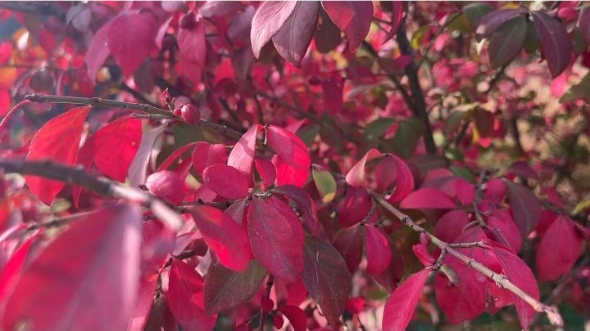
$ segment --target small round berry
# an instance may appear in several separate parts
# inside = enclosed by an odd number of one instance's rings
[[[192,104],[184,104],[180,109],[182,118],[183,118],[186,123],[191,124],[197,123],[200,119],[200,111]]]

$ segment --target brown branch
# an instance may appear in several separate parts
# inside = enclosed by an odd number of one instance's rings
[[[0,169],[7,173],[19,173],[25,175],[33,175],[81,186],[98,194],[104,196],[123,199],[138,203],[148,208],[163,222],[172,229],[176,230],[180,228],[184,222],[179,216],[162,201],[153,197],[149,193],[135,188],[124,186],[115,182],[102,177],[96,177],[86,173],[82,166],[68,166],[48,161],[27,161],[21,158],[0,158]]]
[[[408,216],[392,205],[379,195],[374,192],[370,192],[373,198],[383,207],[401,221],[405,225],[409,227],[416,232],[426,234],[430,239],[433,244],[478,272],[484,275],[496,283],[500,287],[505,289],[511,292],[527,303],[532,306],[535,311],[547,314],[550,322],[554,325],[559,326],[563,326],[563,320],[559,313],[551,307],[544,304],[529,295],[511,282],[504,276],[493,271],[477,261],[460,252],[447,243],[428,232]]]

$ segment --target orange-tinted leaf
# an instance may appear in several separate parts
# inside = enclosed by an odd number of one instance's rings
[[[428,275],[430,271],[425,269],[409,276],[399,287],[397,287],[389,298],[384,308],[382,327],[382,330],[397,331],[404,331],[411,319]]]
[[[48,121],[34,136],[29,149],[29,152],[26,158],[28,161],[45,159],[67,165],[75,165],[78,157],[78,149],[82,132],[84,121],[90,109],[89,105],[73,109]],[[25,176],[27,184],[32,193],[36,195],[43,203],[50,205],[52,201],[59,192],[65,185],[65,183],[34,176]]]
[[[149,54],[152,48],[156,47],[154,38],[158,29],[158,25],[152,14],[146,13],[137,13],[127,12],[118,16],[111,21],[107,36],[107,40],[108,48],[125,76],[131,76]]]
[[[307,148],[301,139],[291,132],[285,129],[271,125],[266,128],[266,133],[269,145],[278,154],[277,167],[277,185],[280,186],[289,184],[301,187],[304,185],[307,179],[311,164],[309,153]]]
[[[213,191],[221,196],[230,199],[238,199],[245,198],[249,192],[248,178],[244,176],[245,175],[236,168],[223,164],[215,164],[208,167],[203,171],[202,176],[205,184]]]
[[[213,330],[217,317],[213,315],[206,314],[203,307],[203,279],[192,267],[178,259],[174,259],[170,268],[169,281],[169,288],[166,297],[169,307],[175,317],[184,330],[191,331],[209,331]]]
[[[250,37],[253,53],[257,59],[260,55],[261,49],[265,46],[287,21],[298,4],[298,2],[292,1],[287,1],[277,2],[269,1],[267,2],[263,2],[258,8],[252,19],[252,25]]]
[[[204,283],[204,304],[207,313],[211,314],[231,309],[245,302],[253,296],[258,290],[267,274],[263,267],[254,260],[252,260],[244,271],[240,272],[230,270],[218,264],[212,264],[209,268]]]
[[[383,233],[371,225],[365,225],[365,248],[367,259],[367,272],[371,274],[374,273],[379,273],[385,270],[389,265],[391,261],[391,252],[388,240]]]
[[[6,308],[2,321],[2,328],[6,330],[16,329],[20,322],[26,322],[29,330],[124,330],[131,316],[136,299],[140,268],[141,226],[142,220],[140,208],[136,205],[119,204],[88,214],[81,219],[71,223],[68,229],[51,241],[24,270],[11,295],[6,302]]]
[[[324,9],[330,18],[338,28],[344,32],[349,42],[348,48],[352,51],[356,49],[362,42],[368,34],[373,16],[373,6],[372,2],[352,1],[322,1],[321,3]]]
[[[251,257],[246,231],[228,215],[218,209],[204,205],[202,206],[196,206],[190,209],[190,212],[205,241],[209,247],[215,254],[221,264],[230,269],[237,271],[243,271],[247,266]]]
[[[300,277],[303,266],[303,230],[299,220],[290,207],[275,196],[268,199],[253,199],[249,209],[247,227],[253,254],[261,264],[272,274],[288,283],[294,282]]]
[[[400,207],[406,209],[451,209],[456,208],[455,202],[446,194],[438,190],[429,188],[424,188],[415,191],[411,193],[405,198],[400,202]]]
[[[261,126],[257,124],[245,133],[234,146],[228,157],[227,164],[239,170],[249,178],[249,186],[253,186],[252,173],[252,167],[254,162],[256,142],[257,134]]]
[[[272,40],[277,51],[283,58],[293,64],[294,66],[299,67],[313,36],[317,24],[320,7],[318,1],[298,1],[290,16],[272,38]]]
[[[539,243],[536,253],[536,266],[538,273],[539,279],[543,281],[552,281],[558,279],[570,270],[581,253],[582,249],[582,240],[576,231],[575,226],[571,220],[563,215],[559,215],[552,223],[542,237]]]
[[[319,305],[323,314],[327,318],[330,325],[335,326],[338,324],[338,320],[344,309],[349,296],[349,292],[351,287],[352,275],[347,271],[346,263],[342,257],[334,247],[326,240],[311,236],[306,236],[304,248],[304,258],[303,281],[307,290],[310,295]]]

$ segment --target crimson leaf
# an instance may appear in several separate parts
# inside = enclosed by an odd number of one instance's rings
[[[404,331],[411,319],[425,283],[427,277],[430,271],[427,269],[423,269],[407,278],[400,286],[396,288],[387,301],[384,309],[382,326],[382,330],[395,331]]]
[[[324,9],[330,18],[338,28],[344,32],[349,41],[348,48],[352,51],[357,48],[368,34],[373,16],[373,6],[372,2],[352,1],[322,1],[321,3]]]

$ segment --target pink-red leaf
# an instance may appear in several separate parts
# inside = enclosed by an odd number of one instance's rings
[[[382,330],[395,331],[404,331],[411,319],[430,270],[425,269],[409,276],[398,288],[396,288],[389,298],[384,308],[382,327]]]
[[[515,285],[532,297],[537,300],[539,300],[539,291],[535,277],[527,265],[513,252],[501,245],[492,241],[491,244],[492,250],[496,256],[505,276]],[[510,293],[511,296],[517,311],[520,323],[523,329],[528,329],[531,320],[536,313],[535,309],[529,304],[515,294]]]
[[[365,227],[365,250],[367,258],[367,272],[371,274],[374,273],[379,273],[385,270],[389,265],[391,261],[391,251],[388,240],[383,233],[370,224]]]
[[[135,305],[132,317],[130,319],[128,324],[127,331],[143,331],[146,324],[148,320],[150,314],[157,283],[154,279],[154,281],[146,281],[142,288],[140,290],[139,297]]]
[[[533,193],[526,187],[520,184],[506,181],[506,189],[509,203],[514,220],[522,237],[526,237],[537,225],[540,217],[541,209],[540,203]]]
[[[213,191],[221,196],[230,199],[238,199],[245,198],[249,192],[248,178],[239,170],[233,167],[223,164],[215,164],[208,167],[203,171],[202,176],[205,184]]]
[[[121,204],[103,208],[71,223],[68,229],[51,241],[48,245],[24,270],[11,295],[7,300],[1,327],[6,330],[12,330],[25,321],[29,330],[124,330],[131,316],[136,299],[140,268],[141,226],[142,220],[140,208],[136,205]]]
[[[284,195],[294,202],[295,202],[301,212],[304,223],[306,225],[309,232],[314,235],[318,235],[322,230],[320,223],[318,222],[316,206],[308,193],[303,189],[299,187],[291,185],[284,185],[272,189],[273,192],[279,193]]]
[[[488,218],[486,223],[488,224],[487,230],[490,238],[511,248],[514,252],[518,252],[520,249],[522,241],[517,227],[508,211],[504,210],[494,210]]]
[[[270,160],[266,159],[255,159],[255,163],[256,169],[262,180],[265,188],[275,183],[276,177],[276,170],[274,166]]]
[[[28,161],[46,159],[66,165],[74,165],[78,157],[78,149],[80,142],[84,121],[90,109],[89,105],[73,109],[48,121],[35,135],[32,140],[29,148],[29,152],[26,158]],[[52,201],[59,192],[65,185],[65,183],[34,176],[25,176],[27,184],[32,193],[36,195],[43,203],[50,205]]]
[[[348,269],[351,273],[356,270],[361,260],[362,256],[362,249],[363,237],[360,225],[355,225],[339,233],[335,239],[333,245],[342,256],[345,259]]]
[[[376,149],[372,148],[349,170],[346,176],[346,181],[349,185],[357,187],[363,187],[368,185],[367,180],[366,168],[366,163],[383,155]]]
[[[276,34],[289,18],[299,2],[291,1],[284,1],[280,2],[268,1],[262,3],[258,8],[252,20],[252,26],[250,36],[253,53],[257,59],[260,55],[260,51],[272,38]]]
[[[311,236],[306,236],[304,248],[304,258],[303,281],[307,290],[310,295],[319,305],[323,314],[327,318],[330,325],[336,326],[340,316],[344,310],[349,294],[351,286],[352,276],[347,270],[346,263],[342,257],[334,247],[326,240]]]
[[[152,14],[146,13],[135,13],[127,12],[116,17],[110,24],[107,36],[107,43],[110,51],[125,76],[131,76],[150,53],[153,47],[156,47],[154,38],[158,30],[158,26],[156,21]]]
[[[406,197],[414,188],[414,178],[412,172],[406,162],[397,156],[392,154],[388,154],[387,156],[393,159],[395,163],[395,189],[391,195],[387,197],[387,201],[391,203],[396,203],[400,201]]]
[[[572,43],[565,28],[562,23],[555,18],[550,16],[543,12],[537,11],[533,11],[531,14],[533,18],[533,22],[541,43],[542,49],[552,76],[556,77],[564,71],[570,62],[570,57],[572,49]]]
[[[272,274],[288,283],[294,282],[300,277],[303,267],[303,230],[299,220],[289,206],[276,197],[272,197],[268,199],[254,199],[249,207],[247,228],[253,254],[261,264]]]
[[[443,215],[438,221],[435,227],[434,235],[443,241],[448,242],[453,242],[462,232],[464,227],[469,223],[469,219],[467,213],[463,210],[451,210]]]
[[[232,270],[239,271],[243,271],[247,266],[251,257],[247,235],[245,230],[228,215],[222,211],[213,207],[204,205],[202,206],[196,206],[189,210],[205,241],[209,247],[215,254],[222,265]]]
[[[192,148],[198,145],[198,144],[211,145],[211,144],[199,142],[193,142],[176,149],[160,164],[156,171],[156,172],[164,170],[168,170],[174,163],[177,159],[181,158],[183,154]],[[222,162],[220,163],[224,163],[226,162]],[[193,157],[194,159],[194,154]]]
[[[293,133],[285,129],[271,125],[266,128],[266,132],[268,143],[278,155],[277,166],[277,185],[280,186],[289,184],[301,187],[305,184],[310,170],[311,162],[308,150],[305,144],[302,140]]]
[[[362,42],[368,34],[373,16],[373,2],[351,1],[322,1],[321,3],[324,9],[330,18],[338,28],[344,32],[349,42],[348,48],[352,51],[356,49]]]
[[[563,215],[559,215],[543,235],[539,243],[536,253],[536,266],[538,273],[539,279],[543,281],[551,281],[556,280],[567,273],[572,267],[582,251],[582,240],[576,231],[575,226],[571,220]]]
[[[300,308],[296,306],[285,305],[278,308],[281,313],[287,317],[292,326],[294,331],[307,331],[307,317],[304,311]]]
[[[94,35],[86,53],[85,60],[89,75],[93,83],[95,81],[96,75],[110,54],[108,46],[108,40],[107,40],[112,21],[110,21],[101,27]]]
[[[277,51],[283,58],[291,63],[296,67],[300,67],[302,58],[305,54],[313,36],[317,24],[320,7],[318,1],[298,1],[290,16],[272,38],[273,43]]]
[[[207,52],[207,46],[205,36],[205,28],[202,20],[199,20],[194,23],[194,26],[189,29],[181,28],[178,33],[177,40],[181,67],[183,71],[183,75],[190,79],[191,81],[196,83],[200,81],[201,72],[205,64]]]
[[[429,188],[424,188],[415,191],[409,194],[405,199],[400,202],[400,207],[406,209],[451,209],[456,208],[456,205],[452,198],[446,194],[438,190]]]
[[[212,264],[209,268],[204,283],[204,304],[207,313],[211,314],[231,309],[245,302],[253,296],[259,288],[267,274],[263,267],[254,260],[252,260],[244,271],[240,272],[233,271],[217,264]]]
[[[403,18],[403,6],[404,2],[402,1],[393,1],[391,2],[392,6],[391,13],[392,20],[390,24],[391,24],[391,28],[384,42],[389,40],[393,38],[396,34],[402,22]]]
[[[166,298],[170,309],[177,320],[184,330],[191,331],[209,331],[213,330],[216,320],[216,315],[210,315],[205,313],[203,306],[203,279],[192,267],[178,259],[174,259],[171,266],[169,277],[169,286]]]
[[[215,164],[224,164],[227,162],[228,154],[226,148],[223,144],[212,144],[204,142],[197,142],[194,147],[193,151],[192,156],[193,167],[198,174],[202,174],[203,170],[209,166]]]
[[[252,167],[254,162],[256,142],[258,131],[260,130],[261,126],[257,124],[245,133],[234,146],[228,157],[227,164],[239,170],[249,178],[248,186],[252,186],[253,182],[252,177]]]
[[[136,154],[140,144],[142,135],[141,120],[135,118],[125,117],[116,120],[101,128],[89,138],[85,144],[90,146],[93,154],[93,162],[100,172],[105,175],[120,182],[124,182],[131,164]]]

